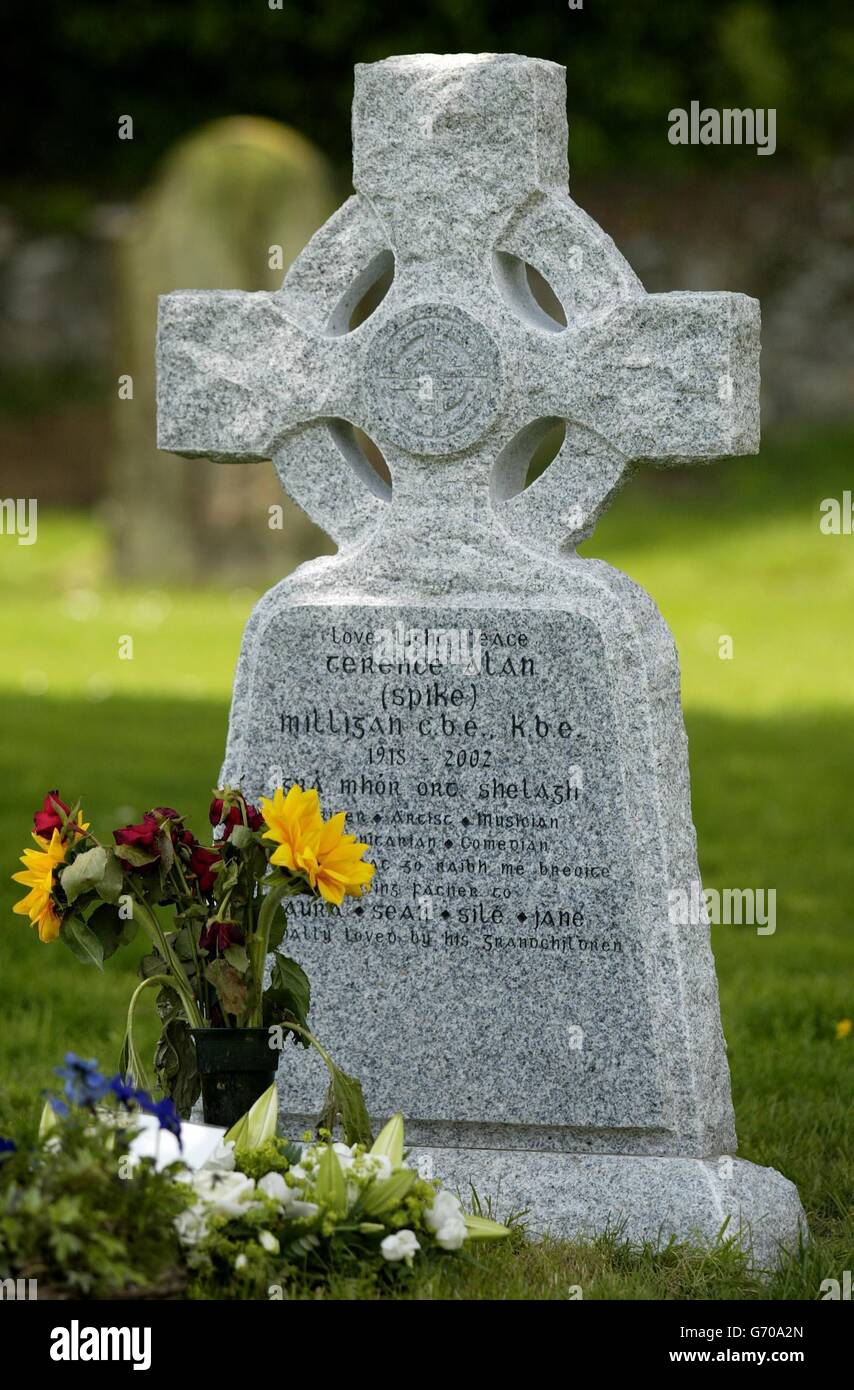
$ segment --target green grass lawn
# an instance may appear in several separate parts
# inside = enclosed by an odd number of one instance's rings
[[[851,1091],[854,1036],[837,1040],[836,1023],[853,1016],[851,927],[854,865],[849,843],[851,769],[854,764],[854,667],[850,622],[854,592],[854,537],[819,532],[819,502],[850,487],[854,431],[839,428],[772,436],[759,459],[733,461],[689,474],[644,472],[628,487],[585,550],[619,566],[655,595],[680,647],[701,866],[706,886],[777,888],[777,931],[764,937],[745,925],[712,928],[742,1157],[777,1167],[798,1184],[814,1237],[812,1245],[764,1287],[730,1248],[712,1252],[632,1250],[613,1237],[584,1245],[514,1241],[412,1283],[410,1297],[564,1298],[578,1284],[587,1298],[817,1297],[820,1281],[851,1267]],[[37,546],[17,547],[14,537],[0,537],[0,588],[3,630],[0,824],[6,864],[0,884],[0,1131],[32,1123],[54,1064],[68,1048],[111,1065],[118,1055],[135,963],[130,951],[110,962],[103,975],[80,966],[59,942],[46,948],[9,909],[18,889],[9,882],[36,806],[49,786],[83,798],[88,818],[101,825],[127,822],[155,803],[177,805],[201,829],[224,742],[230,686],[241,631],[254,593],[119,588],[108,581],[104,535],[90,519],[44,512]],[[344,1280],[330,1289],[331,1297],[373,1293]],[[120,637],[134,637],[133,661],[118,659]],[[720,637],[732,637],[733,660],[719,658]]]

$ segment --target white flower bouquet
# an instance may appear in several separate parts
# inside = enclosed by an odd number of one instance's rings
[[[301,1146],[275,1139],[275,1096],[264,1096],[200,1169],[181,1177],[192,1188],[192,1203],[176,1218],[176,1228],[190,1266],[219,1289],[228,1278],[247,1283],[246,1297],[281,1288],[291,1269],[322,1268],[352,1258],[360,1264],[411,1267],[417,1255],[459,1251],[466,1242],[505,1237],[510,1229],[484,1217],[464,1212],[460,1200],[434,1180],[426,1180],[405,1161],[403,1117],[398,1114],[389,1121],[371,1148],[332,1141],[331,1135]]]

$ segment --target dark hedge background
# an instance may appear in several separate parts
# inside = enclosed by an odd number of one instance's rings
[[[668,145],[663,113],[695,99],[711,105],[778,107],[778,163],[814,168],[850,137],[854,92],[854,9],[848,0],[586,0],[583,10],[573,10],[562,0],[503,3],[487,0],[438,0],[414,6],[395,0],[323,0],[271,9],[265,0],[44,0],[14,0],[6,5],[6,97],[19,87],[1,137],[4,198],[29,221],[68,223],[94,199],[125,198],[143,186],[159,157],[183,133],[211,117],[249,111],[290,122],[321,145],[346,179],[350,155],[348,135],[353,63],[411,51],[514,51],[553,59],[567,66],[573,165],[581,173],[685,167],[703,158],[703,149]],[[720,149],[717,167],[755,161],[752,149]],[[117,140],[117,118],[127,112],[135,117],[134,141]]]

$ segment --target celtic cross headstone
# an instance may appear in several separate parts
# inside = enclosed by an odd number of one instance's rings
[[[160,300],[159,447],[239,463],[272,458],[285,488],[339,544],[339,554],[306,565],[260,600],[243,636],[223,776],[258,797],[284,776],[318,786],[327,812],[345,807],[378,866],[374,892],[330,917],[309,903],[292,909],[287,948],[303,960],[314,984],[316,1029],[363,1083],[376,1122],[401,1107],[419,1159],[452,1181],[530,1211],[533,1224],[570,1234],[626,1220],[628,1235],[713,1237],[728,1214],[762,1259],[795,1237],[801,1212],[795,1188],[777,1173],[738,1160],[708,921],[675,922],[673,897],[699,883],[675,649],[654,602],[622,574],[575,551],[637,461],[677,465],[758,449],[759,304],[741,294],[647,293],[607,236],[569,199],[564,69],[516,55],[418,55],[357,67],[353,118],[355,194],[312,239],[275,294],[177,292]],[[280,1078],[284,1122],[298,1129],[309,1117],[321,1082],[311,1059],[289,1051]],[[565,440],[544,473],[526,486],[537,444],[561,421]],[[381,450],[392,482],[374,464]]]

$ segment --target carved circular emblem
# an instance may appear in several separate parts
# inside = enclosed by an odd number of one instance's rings
[[[421,304],[403,311],[375,334],[365,362],[366,389],[380,428],[395,442],[417,454],[447,454],[462,450],[480,438],[497,415],[501,392],[501,364],[497,346],[485,328],[462,310],[447,305]]]

